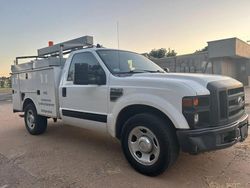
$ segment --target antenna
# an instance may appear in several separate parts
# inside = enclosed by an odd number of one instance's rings
[[[118,49],[120,49],[120,45],[119,42],[120,44],[119,39],[119,21],[117,21],[117,41]]]
[[[117,49],[118,57],[119,62],[118,60],[119,65],[119,69],[121,72],[121,67],[120,62],[121,64],[120,59],[120,53],[119,49],[120,51],[119,37],[119,21],[117,21],[117,39],[118,51]]]

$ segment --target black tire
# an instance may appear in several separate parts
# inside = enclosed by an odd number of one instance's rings
[[[35,106],[33,104],[29,104],[25,107],[24,111],[25,111],[24,117],[25,123],[26,128],[31,135],[37,135],[41,134],[45,132],[47,128],[47,118],[43,116],[38,115]],[[30,115],[28,115],[32,113],[33,119],[33,124],[29,126],[29,122],[28,117],[30,117]]]
[[[155,115],[151,114],[144,113],[142,114],[138,114],[128,119],[124,125],[122,132],[122,136],[121,141],[124,154],[128,161],[134,169],[143,174],[150,176],[156,176],[162,173],[175,162],[178,156],[179,152],[179,146],[175,130],[171,124],[171,123]],[[135,154],[133,155],[129,148],[129,136],[131,131],[141,127],[142,126],[146,128],[146,129],[151,131],[157,139],[160,147],[159,151],[158,156],[153,164],[148,165],[142,164],[135,159]]]

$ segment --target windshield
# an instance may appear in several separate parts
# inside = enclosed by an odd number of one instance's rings
[[[126,51],[114,50],[97,50],[97,52],[100,57],[106,65],[110,71],[114,74],[138,73],[149,72],[166,72],[162,69],[157,65],[145,57],[136,53]]]

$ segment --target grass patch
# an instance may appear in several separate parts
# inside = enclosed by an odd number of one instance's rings
[[[12,89],[10,88],[0,88],[0,93],[11,93]]]

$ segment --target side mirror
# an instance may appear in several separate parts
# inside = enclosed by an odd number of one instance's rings
[[[88,85],[89,83],[88,68],[88,64],[78,63],[75,64],[74,79],[74,84],[77,85]]]
[[[165,66],[164,71],[169,73],[170,71],[170,69],[166,67]]]

